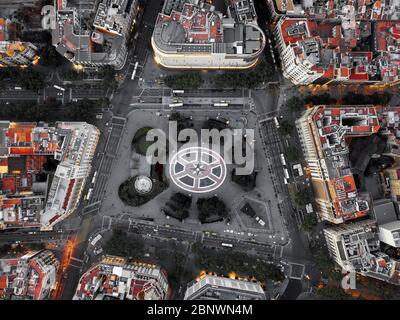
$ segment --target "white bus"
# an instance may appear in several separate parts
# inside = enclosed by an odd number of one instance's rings
[[[172,93],[175,94],[184,94],[184,90],[173,90]]]
[[[280,156],[282,165],[284,165],[285,167],[286,163],[285,158],[283,153],[281,153]]]
[[[284,175],[286,179],[289,179],[290,178],[288,170],[285,168],[284,169]]]
[[[95,246],[95,244],[103,237],[99,234],[91,241],[91,245],[94,246]]]
[[[89,188],[88,192],[86,196],[86,200],[89,201],[91,197],[93,190],[93,188]]]
[[[228,243],[222,243],[221,245],[225,247],[229,247],[231,248],[234,246],[232,244]]]
[[[131,76],[131,80],[133,80],[136,74],[137,69],[138,65],[138,62],[136,62],[134,66],[134,69]]]
[[[226,103],[221,103],[223,102],[219,103],[214,103],[214,107],[228,107],[228,103],[224,102]]]
[[[94,184],[96,180],[97,175],[97,171],[96,171],[93,176],[91,183]]]
[[[64,92],[65,90],[66,89],[62,87],[57,85],[54,85],[53,87]]]
[[[13,88],[16,90],[22,90],[22,87],[17,86]]]
[[[274,117],[274,121],[277,129],[280,127],[278,118],[276,117]]]
[[[170,109],[171,108],[178,107],[182,107],[183,105],[183,103],[181,102],[177,102],[179,103],[173,103],[169,104]]]

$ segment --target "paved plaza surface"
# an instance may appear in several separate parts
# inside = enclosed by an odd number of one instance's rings
[[[154,224],[162,226],[169,225],[195,231],[206,231],[215,233],[219,235],[230,235],[245,239],[252,239],[273,244],[287,244],[288,238],[283,219],[278,210],[278,199],[275,194],[267,168],[263,165],[266,161],[259,136],[255,138],[255,169],[258,173],[256,189],[246,192],[238,185],[231,180],[232,165],[227,165],[227,175],[223,184],[216,190],[200,194],[191,193],[193,199],[189,218],[185,219],[183,223],[172,218],[167,218],[160,210],[175,192],[182,192],[188,194],[169,179],[169,188],[147,203],[139,207],[133,207],[123,204],[118,195],[118,189],[121,183],[131,176],[131,159],[136,155],[130,146],[136,131],[143,127],[152,127],[168,132],[168,113],[161,113],[154,111],[133,110],[128,117],[121,138],[120,146],[117,152],[115,162],[111,170],[111,174],[102,203],[100,214],[108,216],[120,216],[121,214],[133,219],[154,219]],[[200,197],[207,197],[216,195],[226,203],[230,216],[230,222],[218,222],[207,224],[200,224],[197,215],[196,201]],[[232,127],[243,126],[243,118],[246,118],[247,127],[253,129],[258,125],[256,116],[252,113],[245,114],[239,111],[234,113],[215,112],[212,114],[199,111],[195,113],[191,112],[195,129],[200,129],[202,123],[210,117],[222,117],[229,120]],[[263,227],[256,220],[245,215],[239,207],[243,201],[247,201],[253,208],[258,216],[266,223]],[[164,173],[167,177],[168,168],[164,166]],[[258,135],[258,129],[254,133]]]

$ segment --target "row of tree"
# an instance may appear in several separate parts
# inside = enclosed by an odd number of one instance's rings
[[[102,99],[95,101],[87,99],[80,100],[77,102],[71,102],[62,107],[60,103],[53,99],[49,99],[43,103],[30,102],[26,102],[3,104],[0,105],[0,118],[12,121],[29,121],[36,122],[43,121],[49,123],[57,121],[86,121],[92,124],[95,120],[96,107],[105,102]]]
[[[325,105],[336,104],[338,103],[337,99],[333,98],[327,93],[323,93],[316,95],[307,95],[304,99],[298,96],[294,96],[288,99],[285,106],[288,111],[295,113],[304,110],[304,106],[307,104],[318,105]],[[345,105],[361,105],[365,104],[380,105],[387,105],[389,102],[392,96],[390,93],[386,92],[381,93],[377,92],[369,95],[360,94],[351,92],[349,92],[344,95],[341,103]]]
[[[184,73],[180,74],[170,75],[164,78],[164,82],[167,86],[171,88],[188,89],[196,89],[200,87],[204,82],[204,81],[199,73],[195,72],[190,72],[188,73]]]
[[[45,75],[42,73],[35,70],[31,67],[25,68],[15,68],[11,67],[9,68],[0,68],[0,88],[4,88],[8,86],[10,81],[17,86],[19,86],[24,89],[29,90],[37,91],[43,88],[45,84]]]
[[[252,69],[247,71],[227,72],[220,74],[215,75],[212,80],[214,84],[217,88],[256,88],[264,85],[273,78],[274,72],[271,66],[262,60],[254,69]]]
[[[256,88],[264,85],[273,79],[274,75],[273,69],[270,65],[263,61],[262,60],[254,69],[243,71],[225,72],[211,76],[211,80],[216,88]],[[164,82],[169,88],[184,89],[198,89],[204,82],[202,75],[198,72],[187,72],[189,73],[184,73],[166,76]]]
[[[124,257],[132,259],[138,259],[143,258],[144,253],[142,241],[136,238],[130,237],[127,233],[117,229],[118,230],[114,230],[111,236],[104,246],[104,250],[106,254]]]
[[[265,282],[270,280],[277,281],[282,281],[286,278],[280,268],[273,264],[271,264],[247,254],[238,251],[224,252],[224,254],[215,253],[211,253],[198,245],[193,245],[193,252],[195,255],[195,265],[201,270],[206,270],[209,272],[215,272],[227,275],[228,273],[233,271],[242,276],[255,277],[258,281]]]

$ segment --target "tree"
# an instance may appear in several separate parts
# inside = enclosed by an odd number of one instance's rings
[[[153,141],[147,141],[146,138],[148,132],[154,128],[148,127],[143,127],[139,129],[136,132],[132,141],[132,147],[136,153],[143,155],[146,155],[147,151],[147,149],[155,142]]]
[[[304,220],[302,224],[303,229],[307,232],[311,232],[312,230],[317,224],[318,223],[317,218],[315,213],[307,213],[304,218]]]
[[[171,112],[169,120],[172,121],[176,121],[177,123],[177,131],[179,132],[186,128],[191,128],[193,127],[193,123],[190,118],[182,116],[180,113],[176,112]]]
[[[77,102],[72,102],[68,104],[67,109],[68,110],[67,115],[71,120],[76,121],[80,121],[93,122],[95,118],[95,109],[97,102],[87,99],[82,99],[84,100],[80,100]]]
[[[103,77],[103,85],[104,87],[114,89],[118,87],[118,82],[116,79],[116,71],[110,66],[106,66],[99,70],[99,75],[102,79]]]
[[[104,248],[105,253],[108,254],[117,256],[126,257],[132,259],[137,259],[142,258],[144,253],[142,241],[136,238],[130,237],[127,233],[120,230],[114,230],[110,239],[105,243]]]
[[[287,120],[282,120],[284,121],[281,121],[278,131],[279,131],[281,135],[286,136],[292,135],[291,134],[294,128]]]
[[[259,281],[263,282],[271,280],[278,281],[282,281],[286,278],[279,267],[275,265],[256,258],[246,253],[236,251],[224,252],[224,254],[215,253],[211,253],[203,249],[202,247],[193,245],[192,249],[195,256],[195,265],[201,270],[205,270],[222,274],[227,274],[232,271],[244,276],[254,277]]]
[[[298,161],[299,155],[299,151],[296,147],[292,146],[291,146],[286,149],[286,153],[285,154],[288,161],[293,162]]]
[[[388,104],[392,96],[390,93],[386,92],[380,93],[376,92],[370,95],[359,94],[357,93],[351,92],[347,92],[343,98],[343,104],[354,105],[368,104],[379,105],[384,105]]]
[[[190,208],[192,202],[192,198],[190,196],[177,192],[179,193],[175,193],[171,196],[171,200],[172,200],[180,205],[184,208],[186,209]]]
[[[196,89],[200,87],[203,83],[204,81],[199,73],[189,72],[191,73],[186,73],[174,75],[170,75],[166,77],[165,76],[164,82],[168,87],[176,89]]]
[[[317,292],[318,295],[332,299],[337,300],[350,300],[352,299],[351,295],[345,293],[344,289],[340,287],[332,286],[324,286],[326,287],[319,288]]]
[[[272,67],[268,64],[262,60],[256,67],[252,69],[247,71],[226,72],[214,76],[213,81],[216,87],[221,88],[254,88],[258,87],[271,80],[274,73]]]
[[[40,48],[39,53],[40,58],[39,63],[41,65],[47,67],[52,67],[56,68],[63,64],[63,63],[67,61],[62,55],[57,52],[55,48],[52,44],[50,39],[45,45],[44,45]]]
[[[250,173],[252,174],[246,175],[236,175],[236,170],[233,170],[232,173],[232,181],[233,181],[238,184],[243,188],[243,190],[247,192],[253,190],[256,186],[256,181],[257,173],[255,172]]]
[[[45,75],[35,70],[31,67],[23,69],[18,69],[16,73],[15,72],[16,77],[15,80],[18,85],[28,90],[39,90],[43,88],[45,84]]]
[[[336,99],[332,98],[328,93],[322,93],[324,94],[316,95],[310,95],[305,98],[304,101],[306,104],[321,105],[327,105],[336,103]]]
[[[153,184],[152,189],[149,193],[143,194],[138,193],[135,187],[135,183],[137,176],[126,179],[120,186],[119,185],[118,194],[121,200],[127,205],[135,207],[140,206],[148,202],[164,191],[168,187],[167,183],[153,178]]]
[[[303,207],[310,203],[311,199],[309,194],[307,190],[302,190],[297,192],[296,192],[294,196],[294,200],[295,204],[299,207]]]
[[[286,104],[286,107],[289,111],[294,113],[303,110],[304,106],[304,101],[298,97],[296,96],[292,96],[294,97],[289,98]]]
[[[52,112],[52,107],[47,104],[39,104],[32,102],[23,102],[16,104],[13,103],[1,105],[0,110],[0,119],[7,119],[13,121],[31,121],[35,122],[42,121],[49,122],[53,119]]]
[[[197,202],[197,207],[199,211],[199,220],[203,223],[215,222],[225,218],[228,216],[228,211],[227,211],[225,203],[217,197],[215,196],[208,198],[199,198]]]

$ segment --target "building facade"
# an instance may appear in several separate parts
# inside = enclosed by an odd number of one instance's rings
[[[185,293],[184,300],[266,300],[266,295],[260,283],[242,279],[228,278],[203,273],[194,281],[188,285]]]

